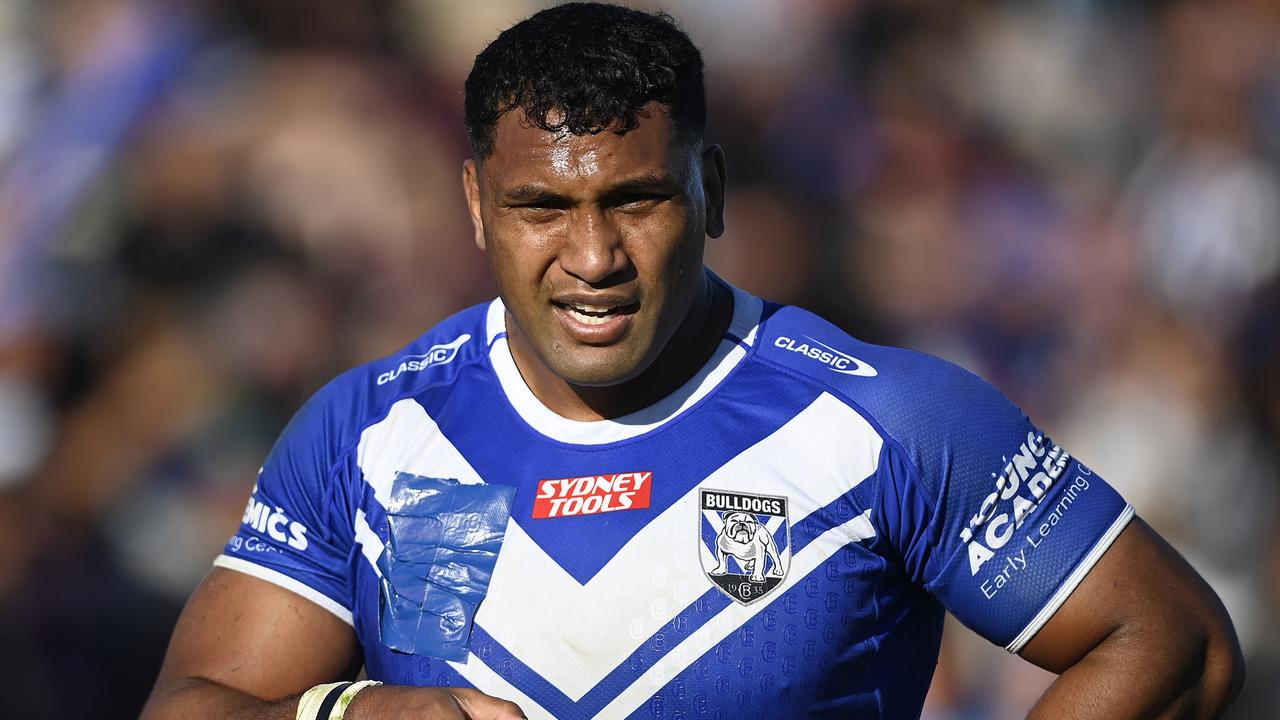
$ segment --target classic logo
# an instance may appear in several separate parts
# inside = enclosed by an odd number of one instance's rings
[[[431,346],[425,353],[401,357],[394,369],[379,374],[376,379],[376,384],[380,386],[390,382],[406,372],[417,372],[425,370],[433,366],[447,364],[454,360],[460,347],[471,339],[470,334],[463,334],[449,343]]]
[[[547,479],[539,482],[533,508],[533,518],[537,519],[596,514],[624,510],[644,509],[650,507],[650,496],[653,473],[649,471],[637,471],[557,479]]]
[[[876,377],[879,371],[867,363],[821,342],[811,337],[805,336],[806,342],[799,342],[789,337],[781,336],[774,341],[776,347],[800,354],[825,365],[828,369],[841,374],[864,377]]]
[[[753,603],[771,593],[785,577],[791,557],[787,501],[785,497],[737,493],[704,488],[700,490],[699,535],[699,553],[706,576],[722,591],[737,602],[745,605]]]

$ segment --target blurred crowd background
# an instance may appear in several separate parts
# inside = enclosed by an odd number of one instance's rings
[[[60,0],[0,1],[0,675],[7,684],[5,716],[23,718],[136,718],[182,602],[236,526],[261,459],[297,405],[342,369],[390,353],[444,316],[492,295],[482,256],[473,246],[460,190],[462,81],[476,52],[502,29],[542,6],[525,0]],[[1071,452],[1108,477],[1215,587],[1230,609],[1248,657],[1248,684],[1232,718],[1271,718],[1280,701],[1280,542],[1276,460],[1280,440],[1280,4],[1263,0],[897,0],[692,0],[667,4],[707,55],[711,140],[726,147],[730,173],[727,235],[710,245],[710,267],[751,292],[815,309],[864,339],[925,349],[989,377]],[[953,624],[925,713],[930,720],[1022,717],[1051,677]]]

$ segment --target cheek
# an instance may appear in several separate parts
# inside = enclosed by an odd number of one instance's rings
[[[487,240],[488,253],[492,272],[499,282],[506,285],[505,290],[526,290],[531,281],[541,279],[555,258],[555,240],[546,232],[531,232],[526,227],[510,228],[499,227]],[[526,287],[512,287],[512,282]]]
[[[651,283],[678,283],[681,272],[701,259],[701,234],[688,227],[684,213],[672,213],[667,215],[656,215],[633,220],[625,231],[627,253],[638,274],[649,277]]]

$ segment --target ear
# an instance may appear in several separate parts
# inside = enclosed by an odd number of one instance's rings
[[[486,249],[482,216],[480,206],[479,170],[474,159],[464,160],[462,177],[464,194],[467,204],[474,231],[474,241],[477,247],[482,251]]]
[[[715,239],[723,234],[725,227],[724,216],[725,191],[727,182],[724,152],[719,145],[711,145],[704,150],[702,156],[702,178],[706,208],[706,234]]]

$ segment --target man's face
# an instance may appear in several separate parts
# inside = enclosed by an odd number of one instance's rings
[[[494,152],[477,167],[469,160],[463,175],[478,245],[487,253],[491,270],[510,316],[508,331],[518,362],[529,349],[547,369],[573,386],[613,386],[637,377],[658,357],[704,287],[702,264],[704,237],[721,233],[723,163],[717,147],[703,154],[700,148],[675,140],[671,122],[663,107],[651,102],[636,128],[621,136],[610,130],[590,136],[548,132],[527,124],[519,110],[504,114],[495,128]]]

